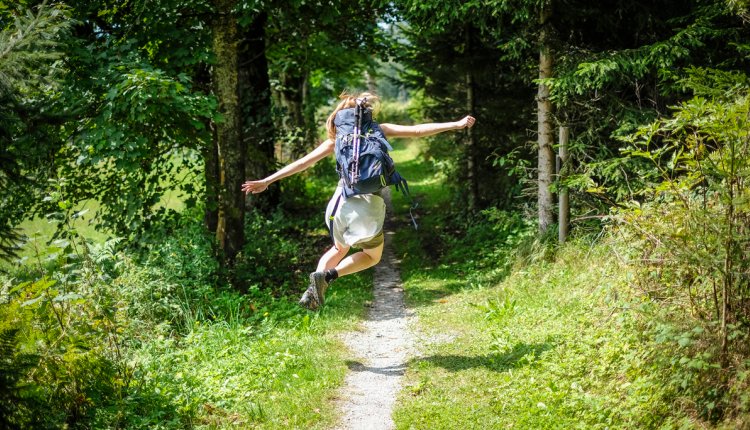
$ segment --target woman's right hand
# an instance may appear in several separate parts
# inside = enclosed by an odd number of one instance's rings
[[[470,128],[474,125],[475,121],[476,121],[474,117],[467,115],[467,116],[458,121],[459,128],[461,129],[466,128]]]
[[[266,180],[258,180],[256,181],[247,181],[243,184],[241,189],[246,195],[250,193],[255,194],[260,193],[266,190],[269,184]]]

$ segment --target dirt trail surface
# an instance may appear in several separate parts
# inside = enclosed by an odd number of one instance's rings
[[[358,331],[346,333],[342,338],[351,351],[352,357],[347,363],[350,371],[338,396],[338,404],[342,418],[337,429],[391,429],[395,428],[391,415],[397,394],[401,386],[401,380],[412,352],[412,337],[408,327],[411,315],[405,307],[398,265],[393,250],[392,239],[393,235],[392,222],[387,219],[385,227],[385,248],[381,261],[374,269],[374,299],[367,318]],[[391,213],[390,193],[386,190],[384,197]]]

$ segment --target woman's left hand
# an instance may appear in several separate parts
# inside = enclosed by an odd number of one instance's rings
[[[246,195],[250,193],[255,194],[260,193],[266,190],[269,185],[267,181],[263,180],[256,181],[246,181],[242,186],[242,190]]]

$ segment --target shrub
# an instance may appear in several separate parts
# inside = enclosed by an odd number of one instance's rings
[[[676,108],[674,116],[642,128],[628,139],[632,145],[628,156],[649,160],[654,168],[646,177],[650,183],[640,192],[644,202],[632,201],[616,212],[615,219],[620,222],[619,234],[622,241],[634,245],[635,251],[628,256],[639,270],[634,285],[656,305],[656,319],[648,325],[664,348],[666,365],[675,368],[672,382],[689,401],[697,415],[714,421],[747,409],[747,397],[737,395],[748,387],[745,378],[735,375],[746,375],[750,350],[750,258],[750,134],[750,87],[744,76],[715,71],[695,70],[684,83],[696,90],[696,97]]]

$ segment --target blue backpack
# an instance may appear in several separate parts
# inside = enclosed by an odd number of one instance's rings
[[[406,180],[396,171],[394,162],[387,152],[393,149],[386,139],[379,125],[372,118],[372,111],[364,106],[366,100],[357,100],[356,107],[339,110],[334,119],[336,130],[335,153],[338,174],[343,179],[344,185],[343,190],[345,197],[360,194],[369,194],[374,193],[390,185],[395,185],[396,189],[408,194],[408,188]]]

